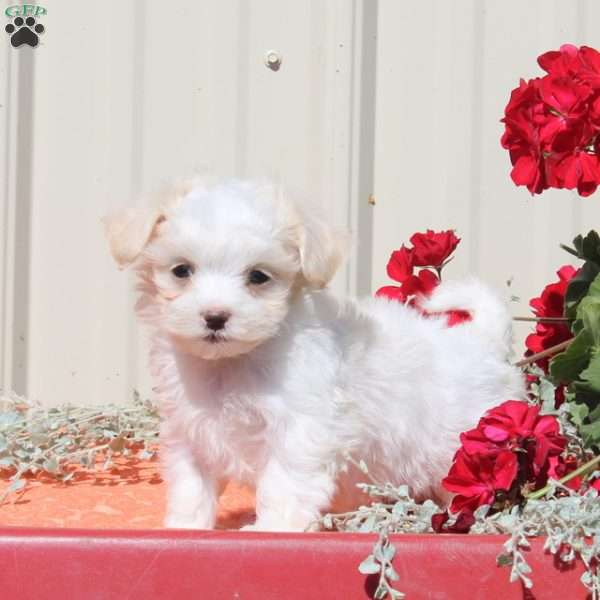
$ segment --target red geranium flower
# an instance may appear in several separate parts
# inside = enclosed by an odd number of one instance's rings
[[[445,313],[447,314],[448,326],[452,327],[453,326],[470,321],[472,317],[468,311],[460,310],[452,310]]]
[[[513,167],[511,177],[516,185],[526,185],[531,193],[539,193],[548,187],[546,180],[545,168],[542,151],[540,131],[540,123],[544,115],[544,106],[539,91],[539,78],[526,82],[521,79],[519,87],[512,90],[510,100],[505,110],[505,116],[502,120],[505,124],[506,128],[501,141],[503,147],[509,150],[510,157]]]
[[[507,401],[487,413],[480,421],[478,428],[487,439],[510,449],[522,448],[528,451],[532,460],[533,469],[536,476],[545,468],[548,457],[560,454],[566,446],[566,439],[561,435],[557,419],[551,415],[539,416],[540,406],[530,405],[522,401]]]
[[[557,270],[558,281],[545,287],[540,297],[534,298],[529,302],[536,317],[563,317],[566,290],[571,279],[577,274],[578,270],[568,264]],[[535,332],[527,337],[525,343],[529,354],[537,353],[574,337],[567,323],[555,322],[538,322]],[[548,364],[548,359],[542,359],[536,363],[547,372]]]
[[[564,458],[560,456],[553,456],[549,458],[549,463],[548,476],[555,480],[561,479],[579,467],[576,457],[568,456]],[[567,487],[574,490],[579,490],[583,481],[583,476],[578,476],[568,481],[565,485]]]
[[[440,232],[436,232],[428,230],[424,233],[416,233],[411,236],[410,240],[413,245],[413,263],[415,266],[440,268],[456,248],[460,240],[452,230]]]
[[[453,525],[446,525],[450,517],[448,510],[442,513],[437,513],[432,516],[431,521],[433,530],[437,533],[468,533],[471,527],[475,522],[475,518],[472,512],[466,511],[459,513]]]
[[[428,269],[421,269],[417,275],[413,275],[405,280],[402,286],[402,290],[407,296],[416,295],[420,295],[429,296],[434,289],[439,285],[439,279],[437,275]]]
[[[591,48],[565,45],[560,50],[546,53],[538,58],[539,63],[549,74],[527,81],[521,80],[519,86],[513,90],[502,120],[505,124],[505,131],[501,139],[502,146],[509,150],[512,166],[511,177],[516,185],[525,185],[533,195],[550,187],[576,189],[581,196],[587,196],[594,192],[600,182],[600,161],[598,157],[598,134],[600,130],[600,53]]]
[[[592,93],[591,87],[577,83],[568,78],[551,76],[547,76],[540,80],[539,91],[540,98],[544,104],[544,116],[540,120],[540,136],[542,147],[546,152],[553,152],[557,153],[572,152],[578,148],[585,147],[593,136],[594,129],[588,118],[589,107],[587,101]]]
[[[566,44],[561,46],[559,51],[550,51],[543,54],[538,57],[538,63],[548,74],[571,78],[578,82],[585,82],[595,89],[600,88],[600,53],[591,47],[583,46],[578,49],[575,45]]]
[[[536,477],[548,468],[547,458],[560,454],[566,446],[566,439],[560,433],[559,424],[555,417],[549,415],[539,416],[540,407],[522,401],[510,400],[489,411],[480,420],[477,428],[461,434],[461,443],[464,450],[468,455],[481,454],[493,457],[505,450],[526,451],[531,474]]]
[[[508,499],[512,502],[522,499],[521,486],[535,484],[536,488],[546,483],[549,471],[552,475],[560,470],[562,462],[555,460],[564,451],[567,441],[560,433],[558,420],[553,416],[540,416],[540,407],[522,401],[510,400],[490,410],[481,418],[476,428],[460,434],[461,446],[454,456],[453,464],[446,478],[442,480],[443,488],[457,495],[452,500],[450,510],[462,517],[453,526],[446,526],[448,516],[442,513],[434,516],[431,526],[437,531],[461,531],[470,528],[472,513],[478,506],[492,505],[500,499],[497,492],[502,492],[503,502]]]
[[[401,288],[397,286],[383,286],[376,291],[375,295],[378,297],[385,297],[391,300],[400,301],[398,302],[405,303],[408,298],[403,292]]]
[[[425,233],[416,233],[411,236],[412,248],[403,246],[392,253],[387,265],[387,272],[390,278],[398,282],[400,286],[385,286],[376,291],[376,296],[402,302],[427,315],[419,306],[421,299],[430,295],[440,282],[440,276],[429,269],[423,267],[415,273],[415,267],[430,266],[440,271],[460,241],[452,230],[437,232],[428,229]],[[447,320],[448,326],[455,326],[470,320],[471,316],[468,311],[460,310],[453,310],[445,313]]]
[[[393,251],[387,265],[387,272],[389,277],[393,280],[402,283],[413,274],[413,269],[414,265],[413,258],[413,249],[408,248],[403,245],[400,249]]]
[[[580,150],[577,150],[572,153],[567,155],[555,164],[553,175],[558,185],[553,186],[568,189],[577,189],[579,194],[584,197],[590,195],[595,192],[600,182],[600,161],[597,155]]]
[[[447,477],[442,480],[443,486],[449,491],[457,494],[452,501],[451,508],[452,512],[457,513],[464,511],[472,512],[478,507],[484,505],[493,505],[497,492],[502,491],[507,492],[511,487],[517,475],[518,463],[516,455],[508,450],[503,450],[494,458],[481,454],[470,455],[463,451],[458,452]]]

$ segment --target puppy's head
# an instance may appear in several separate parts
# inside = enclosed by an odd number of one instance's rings
[[[333,276],[342,258],[344,239],[300,206],[290,201],[278,187],[268,184],[236,182],[222,184],[209,188],[197,181],[169,189],[158,208],[123,211],[104,220],[113,256],[121,268],[133,265],[138,275],[141,294],[135,309],[141,318],[168,333],[180,349],[206,359],[226,358],[246,353],[276,334],[285,318],[294,295],[300,288],[323,288]]]

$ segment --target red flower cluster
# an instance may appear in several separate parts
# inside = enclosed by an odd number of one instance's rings
[[[565,296],[569,282],[579,271],[570,265],[565,265],[557,271],[559,280],[546,286],[539,297],[531,299],[530,305],[535,315],[540,318],[549,318],[564,317]],[[525,344],[530,353],[538,353],[569,339],[574,337],[567,323],[561,322],[537,322],[535,331],[526,338]],[[543,359],[536,364],[547,371],[548,359]]]
[[[600,53],[592,48],[584,46],[562,45],[559,51],[548,52],[538,57],[538,62],[548,75],[527,81],[521,80],[519,87],[513,90],[504,116],[505,132],[501,141],[503,147],[509,150],[512,166],[511,176],[515,184],[526,186],[533,195],[549,188],[576,189],[581,196],[587,196],[594,192],[600,183],[599,133],[600,129]]]
[[[510,400],[491,410],[480,420],[476,428],[461,434],[461,446],[455,455],[454,462],[447,476],[442,482],[444,489],[456,494],[449,509],[461,517],[460,527],[472,521],[472,513],[478,507],[484,505],[502,505],[504,501],[516,502],[522,498],[521,490],[523,486],[538,488],[546,483],[550,466],[550,459],[561,454],[566,446],[566,439],[560,434],[558,421],[552,416],[539,416],[540,408],[521,401]],[[432,523],[436,531],[440,531],[449,517],[444,514],[436,516]]]
[[[581,466],[580,463],[575,456],[569,455],[567,456],[556,456],[549,459],[550,467],[549,465],[548,476],[555,480],[561,479]],[[595,478],[586,481],[585,476],[575,476],[563,485],[576,491],[582,492],[582,485],[585,481],[585,489],[596,489],[600,494],[600,478]]]
[[[405,303],[418,309],[418,297],[423,296],[427,297],[440,282],[440,275],[442,268],[450,261],[450,256],[461,240],[452,231],[436,232],[428,230],[424,233],[415,233],[410,237],[411,248],[404,246],[393,252],[387,266],[387,272],[390,278],[402,285],[398,286],[384,286],[376,292],[376,296],[382,296]],[[471,319],[468,311],[454,310],[447,314],[449,327]],[[414,268],[421,268],[416,274]]]
[[[579,271],[570,265],[565,265],[557,271],[559,280],[546,286],[539,297],[534,298],[529,302],[535,315],[540,318],[564,317],[565,296],[569,282]],[[527,348],[526,356],[541,352],[565,341],[571,339],[573,335],[567,322],[537,322],[535,332],[526,337],[525,344]],[[555,393],[555,405],[557,409],[564,401],[564,385],[557,385]],[[549,358],[543,358],[535,363],[547,373],[549,365]],[[527,379],[532,382],[537,381],[537,377],[530,375]]]

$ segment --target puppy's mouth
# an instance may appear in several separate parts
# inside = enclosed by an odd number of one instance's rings
[[[220,344],[225,343],[227,342],[226,338],[220,336],[215,333],[211,333],[203,338],[203,339],[211,344]]]

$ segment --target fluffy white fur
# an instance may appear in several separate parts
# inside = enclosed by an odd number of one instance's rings
[[[212,528],[222,483],[231,477],[257,486],[256,530],[302,530],[325,510],[355,508],[363,499],[354,484],[364,477],[344,459],[348,455],[366,462],[374,479],[408,484],[415,497],[448,500],[440,486],[459,443],[459,433],[474,426],[485,410],[507,399],[523,397],[521,376],[507,361],[510,342],[510,319],[504,304],[478,281],[442,284],[427,304],[434,312],[458,307],[472,311],[473,322],[448,329],[443,318],[422,318],[416,311],[385,299],[340,302],[322,289],[334,274],[343,254],[343,239],[271,185],[233,181],[210,187],[194,182],[168,190],[159,209],[123,212],[106,220],[112,253],[121,267],[133,265],[139,277],[138,316],[153,328],[150,364],[164,420],[160,429],[168,494],[167,527]],[[222,331],[209,331],[205,317],[218,312],[230,315]],[[249,272],[259,269],[271,278],[263,284],[249,283]],[[185,263],[193,271],[187,279],[176,278],[171,269]]]

